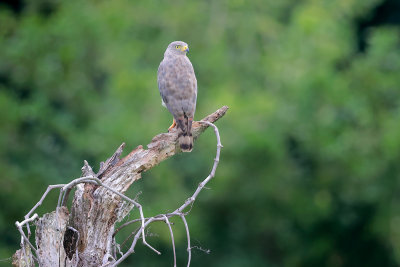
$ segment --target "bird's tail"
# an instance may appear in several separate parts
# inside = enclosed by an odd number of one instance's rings
[[[178,141],[182,152],[191,152],[193,148],[192,124],[193,118],[189,118],[185,115],[176,119],[178,131]]]

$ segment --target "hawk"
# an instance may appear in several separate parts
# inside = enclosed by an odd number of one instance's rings
[[[169,44],[164,54],[164,59],[162,60],[158,69],[158,73],[157,78],[160,94],[162,98],[162,104],[167,107],[167,108],[173,116],[173,124],[169,127],[169,131],[176,126],[178,131],[178,141],[183,152],[189,152],[193,149],[192,123],[196,107],[197,93],[197,82],[192,64],[186,55],[189,51],[188,45],[184,42],[180,41],[175,41]]]

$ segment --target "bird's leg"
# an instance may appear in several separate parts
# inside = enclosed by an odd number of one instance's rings
[[[168,132],[169,132],[176,126],[176,122],[174,118],[173,121],[172,125],[168,128]]]

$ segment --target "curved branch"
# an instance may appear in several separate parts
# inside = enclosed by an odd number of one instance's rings
[[[180,216],[185,224],[188,240],[189,266],[191,258],[191,252],[189,231],[185,218],[188,212],[184,212],[185,208],[192,204],[207,182],[213,178],[218,164],[221,146],[218,130],[213,123],[226,114],[228,107],[224,106],[198,122],[193,122],[192,133],[195,139],[210,126],[214,128],[217,139],[217,153],[211,173],[198,187],[192,196],[180,207],[171,213],[160,214],[152,217],[146,218],[143,213],[142,207],[139,202],[124,195],[133,182],[141,178],[141,173],[146,171],[172,156],[181,152],[177,141],[178,135],[176,128],[168,133],[163,133],[154,137],[145,150],[141,145],[120,160],[120,156],[125,145],[124,142],[109,159],[101,163],[99,171],[96,175],[86,161],[82,169],[82,176],[66,184],[49,186],[39,201],[27,214],[24,221],[16,224],[21,234],[21,240],[24,244],[23,248],[33,249],[37,254],[38,260],[44,266],[53,266],[59,262],[68,262],[67,266],[104,266],[109,265],[116,266],[133,252],[138,239],[142,238],[143,243],[158,254],[160,253],[146,242],[144,230],[151,223],[155,221],[165,221],[169,228],[174,247],[173,232],[168,218],[175,216]],[[119,231],[114,231],[115,223],[122,220],[130,211],[134,207],[138,207],[140,218],[124,224],[121,228],[135,221],[140,221],[141,225],[132,242],[127,252],[118,259],[112,257],[113,253],[114,236]],[[40,220],[42,227],[36,229],[36,248],[31,244],[21,228],[25,223],[28,227],[28,236],[30,233],[29,222],[36,219],[37,215],[30,217],[37,207],[41,205],[48,193],[54,188],[61,188],[56,212],[43,216]],[[57,241],[56,251],[61,252],[55,259],[44,256],[52,249],[38,251],[38,247],[45,247],[39,243],[46,240],[50,242]],[[70,214],[65,206],[72,188],[76,188]],[[64,229],[72,229],[78,240],[74,238],[66,238]],[[25,266],[20,259],[15,266]],[[176,264],[176,256],[174,248],[174,264]],[[56,225],[56,229],[50,229],[51,225]],[[65,243],[60,243],[63,238]],[[112,261],[108,262],[109,257]],[[60,249],[62,245],[64,250]],[[19,253],[23,254],[25,250]]]

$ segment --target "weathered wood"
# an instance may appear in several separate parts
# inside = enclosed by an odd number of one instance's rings
[[[122,198],[105,187],[109,187],[123,194],[136,181],[141,178],[141,173],[150,169],[180,151],[177,141],[177,132],[174,128],[171,132],[160,134],[154,137],[145,150],[141,145],[137,147],[124,158],[120,159],[124,144],[122,144],[112,156],[101,165],[97,176],[86,161],[82,169],[82,177],[90,176],[100,178],[104,186],[100,186],[92,183],[82,183],[77,185],[69,217],[66,207],[59,208],[57,213],[46,214],[40,219],[36,233],[36,243],[38,247],[38,255],[41,266],[83,266],[88,267],[105,265],[113,256],[113,236],[115,223],[122,220],[133,207],[132,203],[127,204]],[[224,106],[202,120],[213,123],[223,116],[229,107]],[[193,122],[193,134],[194,140],[209,127],[206,123]],[[58,232],[53,220],[58,217]],[[21,262],[14,266],[30,266]],[[67,204],[65,199],[62,203],[62,207]],[[67,189],[66,199],[71,190]],[[60,243],[65,248],[60,250]],[[49,256],[52,252],[56,256]],[[50,246],[45,246],[46,241]]]
[[[12,259],[13,261],[12,262],[13,266],[18,267],[33,267],[35,266],[33,258],[31,249],[28,245],[24,245],[21,249],[17,250],[15,254],[13,255]]]
[[[63,266],[65,265],[59,261],[65,258],[65,254],[63,246],[63,239],[69,215],[68,211],[66,207],[59,207],[56,211],[46,214],[36,222],[36,233],[35,233],[38,257],[39,262],[39,266]]]
[[[79,251],[79,262],[78,266],[99,266],[107,261],[108,255],[112,255],[112,236],[117,219],[123,219],[117,217],[118,212],[122,207],[123,201],[116,195],[103,187],[99,187],[89,184],[84,185],[78,185],[72,208],[72,220],[71,225],[80,232]],[[150,169],[164,160],[172,156],[180,151],[177,142],[177,132],[174,128],[171,133],[163,133],[158,135],[153,138],[151,143],[147,145],[148,149],[139,146],[122,159],[118,159],[123,149],[120,147],[116,152],[103,166],[102,180],[105,184],[123,194],[130,187],[132,183],[141,178],[141,173]],[[205,121],[214,122],[224,115],[227,111],[227,107],[223,107],[204,119]],[[195,139],[197,137],[209,127],[194,121],[193,126],[193,135]],[[112,162],[113,166],[105,166],[108,162]]]

